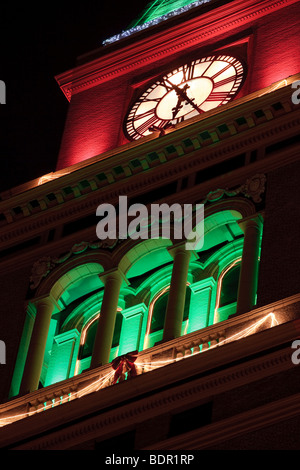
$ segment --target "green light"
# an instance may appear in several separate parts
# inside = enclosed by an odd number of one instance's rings
[[[189,313],[189,321],[188,326],[187,333],[190,333],[206,327],[211,323],[210,318],[210,311],[212,303],[212,296],[213,290],[215,286],[215,281],[212,277],[199,281],[195,283],[191,286],[191,297]]]
[[[134,27],[143,24],[169,14],[174,11],[184,7],[190,4],[195,3],[195,0],[191,1],[192,0],[158,0],[149,3],[142,14],[142,16],[131,26]]]
[[[192,1],[182,0],[157,0],[149,4],[142,14],[140,18],[129,25],[128,29],[103,41],[103,45],[111,44],[112,43],[144,29],[166,20],[173,16],[179,15],[185,12],[191,8],[197,7],[211,1],[212,0],[196,0]]]

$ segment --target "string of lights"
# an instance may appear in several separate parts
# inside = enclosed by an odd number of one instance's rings
[[[59,400],[54,399],[43,404],[45,405],[39,409],[33,410],[31,411],[0,418],[0,428],[14,422],[33,415],[42,411],[46,411],[57,406],[96,392],[111,385],[116,371],[112,369],[107,373],[100,377],[95,381],[79,390],[59,398]],[[201,349],[192,352],[192,356],[198,355],[227,343],[244,338],[253,334],[264,324],[269,321],[270,321],[269,329],[279,324],[274,313],[269,313],[253,324],[227,338],[222,339],[215,344],[210,345],[209,349]],[[149,372],[186,358],[191,357],[190,355],[184,356],[180,357],[161,360],[137,362],[134,364],[138,369],[138,375]]]

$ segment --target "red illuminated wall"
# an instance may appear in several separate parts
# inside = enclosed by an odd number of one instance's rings
[[[118,146],[120,141],[120,127],[121,121],[124,111],[124,102],[127,92],[127,83],[123,79],[118,79],[90,89],[84,92],[74,95],[71,100],[60,152],[58,164],[58,169],[67,167],[114,148]]]
[[[254,45],[251,58],[252,64],[251,91],[255,91],[283,79],[300,72],[300,49],[297,45],[300,33],[300,6],[299,2],[291,6],[276,12],[259,20],[254,26]]]
[[[250,0],[242,2],[238,0],[232,3],[232,12],[226,17],[227,7],[220,7],[210,13],[206,25],[202,24],[204,20],[201,16],[181,25],[147,39],[147,47],[140,42],[136,42],[133,47],[119,51],[119,56],[111,53],[111,63],[108,55],[106,60],[107,66],[107,73],[102,72],[102,78],[98,80],[95,71],[90,81],[79,87],[73,87],[72,96],[58,160],[57,170],[70,166],[111,150],[127,142],[122,131],[123,120],[127,109],[135,91],[133,84],[155,76],[156,71],[168,68],[173,59],[183,57],[192,50],[202,55],[208,51],[213,51],[217,44],[224,47],[235,42],[237,38],[243,38],[248,64],[248,74],[244,87],[238,97],[251,93],[289,76],[300,72],[300,50],[297,44],[300,33],[300,4],[294,1],[278,2],[273,1],[257,2]],[[124,66],[121,73],[114,73],[113,66],[115,62],[116,71],[124,61]],[[187,36],[186,44],[179,47],[181,37]],[[79,68],[73,71],[75,78],[78,73]],[[281,9],[282,4],[287,4],[292,4]],[[163,44],[165,49],[159,48],[159,44]],[[71,88],[73,78],[69,79]],[[103,61],[99,59],[99,68]],[[197,33],[197,26],[202,35]],[[91,70],[96,61],[91,64]],[[210,26],[215,23],[215,28]]]

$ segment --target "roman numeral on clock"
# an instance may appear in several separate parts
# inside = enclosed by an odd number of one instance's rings
[[[154,115],[137,127],[136,128],[136,132],[140,134],[142,134],[147,131],[150,127],[154,125],[159,126],[159,123],[160,125],[162,121]]]
[[[212,76],[210,78],[215,81],[216,78],[231,67],[232,67],[232,64],[228,63],[230,64],[228,64],[220,70],[217,72]]]
[[[146,97],[145,99],[144,97],[144,102],[154,102],[159,103],[161,99],[162,98],[152,98]]]
[[[206,101],[222,101],[228,97],[228,92],[215,92],[213,91],[208,97]]]
[[[141,119],[148,118],[146,117],[154,115],[154,112],[155,108],[153,108],[151,109],[146,111],[142,113],[138,114],[135,115],[134,120],[137,121]]]
[[[182,83],[192,79],[194,76],[194,72],[195,64],[193,63],[189,65],[185,65],[182,67],[183,77],[183,78],[181,82]]]
[[[170,91],[173,90],[173,86],[171,85],[173,85],[168,79],[164,79],[162,83],[162,84],[166,89],[168,93]]]
[[[234,81],[236,77],[235,75],[232,75],[224,79],[217,82],[215,82],[215,86],[218,87],[223,86],[229,83]]]
[[[173,124],[177,124],[184,121],[184,116],[179,116],[181,117],[174,118],[172,121]]]

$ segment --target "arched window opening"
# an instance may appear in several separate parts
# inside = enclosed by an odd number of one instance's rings
[[[215,313],[214,323],[217,323],[221,321],[227,320],[230,315],[236,313],[238,291],[240,271],[241,261],[241,257],[233,262],[223,270],[219,278],[218,283],[216,300]]]
[[[223,278],[221,291],[220,298],[219,308],[221,308],[237,301],[238,288],[240,271],[240,263],[235,265],[227,272]]]
[[[150,331],[150,334],[158,331],[163,329],[164,325],[166,311],[169,294],[169,291],[166,291],[164,294],[157,298],[157,300],[155,301],[152,315]]]
[[[97,329],[98,323],[99,313],[98,315],[94,317],[91,321],[89,321],[87,326],[86,327],[85,326],[81,335],[81,342],[78,354],[78,360],[82,360],[87,358],[91,356],[92,354],[95,337]]]
[[[40,378],[40,387],[44,387],[61,381],[74,376],[78,366],[77,361],[80,344],[80,339],[83,326],[93,318],[99,309],[104,289],[103,283],[100,279],[99,274],[103,271],[103,267],[98,263],[90,262],[76,266],[61,276],[55,283],[51,289],[51,294],[60,308],[60,310],[55,312],[52,316],[48,332],[42,370]],[[88,342],[83,353],[88,357],[88,351],[92,346],[90,345],[92,333],[87,336]]]
[[[51,290],[51,294],[61,308],[63,309],[80,299],[103,288],[103,284],[98,275],[104,271],[102,264],[91,262],[87,262],[71,269],[63,275],[56,281]]]
[[[197,255],[189,260],[188,275],[179,283],[182,291],[187,281],[185,304],[181,331],[181,335],[192,333],[227,319],[236,312],[244,234],[239,223],[242,215],[233,210],[228,209],[213,213],[205,218],[204,246],[193,252]],[[135,245],[123,256],[119,267],[126,277],[128,282],[114,298],[120,307],[116,317],[115,326],[111,325],[109,339],[114,327],[113,338],[110,351],[109,362],[119,355],[138,349],[139,351],[152,347],[163,339],[166,314],[170,287],[173,277],[175,251],[170,240],[151,239]],[[101,305],[105,289],[101,274],[105,270],[99,263],[88,262],[79,266],[74,267],[57,279],[49,293],[56,306],[51,318],[46,344],[40,381],[41,386],[46,386],[77,375],[90,367]],[[176,329],[176,337],[180,333]]]
[[[80,340],[80,345],[78,353],[74,375],[77,375],[85,370],[89,368],[95,340],[99,319],[100,314],[98,313],[88,321],[82,330]],[[117,313],[114,332],[111,348],[111,359],[117,356],[120,340],[123,320],[123,316],[121,312],[121,308],[119,308]]]
[[[168,286],[156,295],[150,304],[149,308],[148,317],[148,324],[147,328],[145,341],[144,345],[144,349],[154,346],[158,342],[162,340],[167,306],[170,286]],[[186,290],[185,304],[183,316],[182,331],[182,335],[187,333],[187,329],[190,308],[191,290],[188,284]]]

